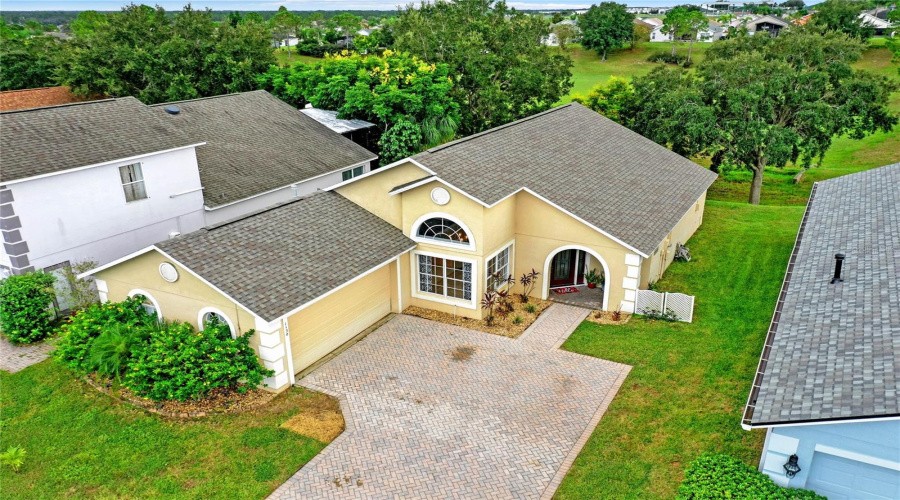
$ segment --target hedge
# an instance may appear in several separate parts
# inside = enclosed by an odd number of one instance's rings
[[[685,474],[685,478],[680,487],[677,499],[682,500],[705,500],[720,499],[743,500],[826,500],[826,498],[808,490],[785,488],[774,483],[769,477],[735,458],[724,454],[704,454],[692,462]]]
[[[14,275],[0,281],[0,330],[15,344],[29,343],[41,340],[49,335],[55,315],[53,304],[55,293],[53,287],[55,276],[39,272],[32,272],[21,275]]]

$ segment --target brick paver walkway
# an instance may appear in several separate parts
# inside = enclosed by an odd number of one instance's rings
[[[555,304],[519,339],[511,339],[403,315],[397,317],[300,381],[301,385],[339,397],[347,424],[346,431],[270,496],[274,499],[344,498],[536,498],[551,497],[630,370],[628,366],[556,349],[584,318],[588,310]]]
[[[51,343],[45,341],[36,344],[16,346],[12,344],[4,337],[0,336],[0,370],[2,370],[14,373],[46,359],[54,347]]]

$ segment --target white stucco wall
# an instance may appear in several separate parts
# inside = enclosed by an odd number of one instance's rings
[[[102,264],[123,256],[159,241],[167,239],[172,232],[186,233],[203,227],[203,200],[195,150],[191,147],[144,157],[137,160],[115,162],[102,166],[72,171],[46,177],[7,184],[14,196],[13,207],[21,222],[21,233],[28,246],[29,263],[37,270],[66,261],[94,260]],[[148,198],[127,203],[117,167],[137,162],[141,163]]]
[[[296,193],[294,187],[288,186],[257,196],[249,198],[227,205],[213,209],[205,209],[205,225],[212,225],[218,224],[251,212],[263,209],[289,200],[295,197],[301,197],[312,193],[318,190],[327,188],[342,182],[342,172],[358,167],[363,165],[363,173],[370,172],[370,161],[359,164],[304,181],[296,183]]]

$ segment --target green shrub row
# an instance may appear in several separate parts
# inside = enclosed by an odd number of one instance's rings
[[[143,297],[137,296],[118,303],[95,304],[76,313],[68,324],[61,329],[55,353],[57,360],[79,373],[94,372],[106,377],[116,378],[137,394],[157,401],[199,399],[215,388],[230,388],[242,393],[259,385],[264,378],[275,373],[260,365],[249,342],[254,330],[233,338],[227,325],[212,320],[202,331],[196,331],[190,323],[158,322],[155,316],[146,313],[141,305]]]
[[[691,67],[693,62],[689,60],[686,55],[676,54],[674,55],[667,52],[660,52],[658,53],[654,53],[649,56],[647,60],[650,62],[670,64],[678,65],[687,68]]]
[[[0,330],[15,344],[29,343],[41,340],[50,334],[55,316],[53,301],[55,294],[53,287],[55,276],[40,272],[33,272],[22,275],[14,275],[0,281]]]
[[[322,58],[327,54],[334,54],[339,53],[343,50],[347,50],[348,49],[337,44],[324,43],[320,44],[313,42],[308,43],[301,43],[292,48],[294,50],[299,54],[313,57]]]
[[[769,477],[732,456],[720,454],[703,454],[692,462],[685,474],[685,478],[680,487],[677,499],[682,500],[708,500],[721,499],[744,500],[826,500],[825,498],[809,490],[786,488],[775,484]]]

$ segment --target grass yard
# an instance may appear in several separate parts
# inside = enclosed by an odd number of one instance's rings
[[[323,60],[320,58],[298,54],[292,51],[289,56],[287,51],[283,49],[277,49],[275,53],[277,64],[281,66],[289,66],[298,62],[309,63],[313,63]]]
[[[0,468],[0,479],[4,499],[63,498],[264,498],[321,450],[326,444],[279,427],[305,408],[319,408],[329,403],[326,396],[293,388],[263,408],[240,414],[214,416],[196,420],[177,420],[160,418],[112,400],[76,378],[65,368],[49,360],[13,374],[0,371],[3,449],[14,445],[23,447],[27,453],[24,468],[16,475],[7,467]]]
[[[595,498],[600,491],[604,498],[673,498],[687,464],[704,451],[725,452],[752,464],[757,463],[765,432],[744,432],[738,424],[804,207],[751,206],[745,203],[708,202],[702,227],[689,242],[694,259],[689,263],[674,262],[659,285],[660,289],[697,295],[694,323],[672,323],[634,318],[626,325],[612,326],[583,322],[562,347],[567,350],[627,364],[634,367],[556,495],[560,499]]]

